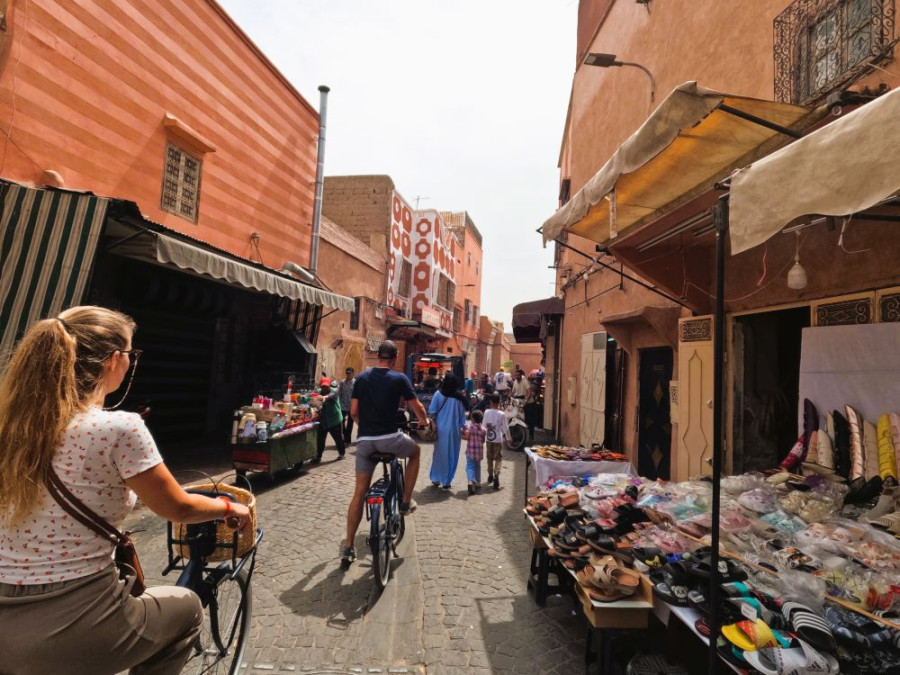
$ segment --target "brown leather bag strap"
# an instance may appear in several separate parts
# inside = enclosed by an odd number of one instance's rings
[[[93,511],[77,498],[71,492],[63,483],[55,471],[51,470],[49,482],[47,486],[50,494],[60,507],[79,522],[104,538],[117,543],[125,538],[122,533]]]

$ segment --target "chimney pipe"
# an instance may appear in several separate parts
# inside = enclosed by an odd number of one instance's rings
[[[326,132],[327,96],[330,90],[328,86],[323,85],[318,88],[320,93],[320,122],[318,138],[318,149],[313,220],[313,228],[311,246],[309,270],[313,275],[317,275],[317,263],[319,248],[320,227],[322,207],[322,198],[324,183],[324,159]]]

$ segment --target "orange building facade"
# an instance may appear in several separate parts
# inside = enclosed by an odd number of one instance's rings
[[[483,263],[482,236],[468,212],[440,212],[447,230],[451,232],[457,241],[456,259],[457,271],[457,285],[453,319],[453,331],[455,344],[451,346],[453,353],[464,357],[464,369],[467,374],[477,370],[477,350],[480,324]]]
[[[624,0],[581,0],[575,50],[575,66],[559,161],[561,206],[578,193],[673,89],[685,82],[736,95],[815,108],[832,96],[839,113],[845,100],[865,101],[894,86],[900,72],[889,46],[893,44],[893,3],[871,0],[850,3],[839,0],[765,0],[737,5],[710,0],[638,3]],[[557,378],[559,402],[553,425],[564,443],[601,443],[628,453],[643,475],[684,478],[689,468],[677,465],[688,431],[712,436],[707,390],[691,383],[696,371],[712,369],[692,340],[690,321],[710,312],[710,237],[692,239],[681,247],[630,249],[626,242],[609,244],[615,256],[597,248],[598,243],[567,232],[557,238],[557,289],[566,306],[561,324],[546,346],[549,379]],[[775,306],[805,305],[806,315],[822,296],[891,285],[898,280],[887,273],[887,258],[898,254],[898,240],[881,230],[870,242],[874,250],[865,266],[847,265],[845,257],[834,258],[835,244],[817,236],[808,239],[809,252],[839,276],[810,278],[810,288],[799,294],[764,275],[791,263],[795,242],[787,236],[772,240],[766,250],[737,256],[729,264],[729,311],[744,312]],[[716,201],[714,194],[704,205],[682,204],[657,213],[658,222],[673,227]],[[606,54],[641,67],[594,67],[584,63],[589,53]],[[742,467],[736,458],[728,457],[729,466]]]
[[[214,0],[186,4],[175,0],[71,3],[48,0],[9,3],[0,67],[0,118],[7,135],[0,165],[0,177],[31,185],[54,185],[134,201],[146,218],[243,257],[253,258],[277,269],[286,261],[309,264],[318,127],[318,114],[306,99],[295,90]],[[173,145],[176,164],[197,163],[193,173],[196,199],[184,194],[189,185],[165,186],[168,153]]]
[[[318,323],[324,306],[351,308],[353,300],[330,293],[302,269],[310,265],[319,114],[213,0],[194,2],[126,0],[122,2],[31,0],[3,3],[6,12],[0,34],[0,123],[5,131],[0,162],[5,228],[25,206],[44,219],[37,204],[70,204],[67,223],[39,221],[50,244],[73,223],[80,228],[85,204],[94,218],[80,230],[87,253],[74,265],[80,277],[72,293],[35,300],[13,327],[2,325],[5,345],[21,334],[26,322],[80,301],[114,307],[132,315],[140,326],[134,343],[145,352],[128,401],[149,403],[154,411],[150,423],[165,452],[169,444],[210,434],[219,443],[235,409],[257,393],[279,396],[292,376],[296,387],[312,384]],[[17,254],[44,256],[46,248],[24,246]],[[22,221],[15,236],[30,240],[29,224]],[[0,294],[9,292],[8,277],[0,280]],[[64,273],[72,272],[71,263],[61,259]],[[45,280],[61,268],[43,269]],[[281,269],[293,262],[293,274]]]

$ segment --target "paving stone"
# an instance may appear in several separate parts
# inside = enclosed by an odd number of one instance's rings
[[[353,461],[336,462],[330,445],[323,461],[304,474],[278,477],[272,485],[263,477],[251,477],[257,494],[258,519],[265,532],[253,578],[254,604],[243,674],[252,672],[255,665],[271,665],[279,672],[388,673],[392,667],[423,675],[471,672],[579,672],[583,667],[584,620],[568,598],[549,597],[545,608],[538,608],[525,588],[531,544],[521,510],[524,456],[504,451],[504,489],[466,495],[463,465],[458,470],[455,487],[449,494],[430,487],[424,461],[417,487],[418,511],[407,520],[408,527],[388,588],[380,595],[375,591],[369,551],[365,545],[365,519],[355,540],[359,561],[344,573],[339,568],[339,548],[353,483]],[[159,576],[166,562],[165,524],[145,509],[136,510],[125,524],[128,529],[147,528],[134,535],[150,584],[174,583],[176,576]],[[423,458],[432,456],[430,448],[424,449]]]

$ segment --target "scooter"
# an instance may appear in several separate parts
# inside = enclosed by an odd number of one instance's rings
[[[504,410],[506,416],[510,434],[510,441],[506,443],[508,448],[515,451],[520,451],[524,448],[527,437],[527,427],[524,417],[524,401],[520,399],[511,398],[508,404]]]

